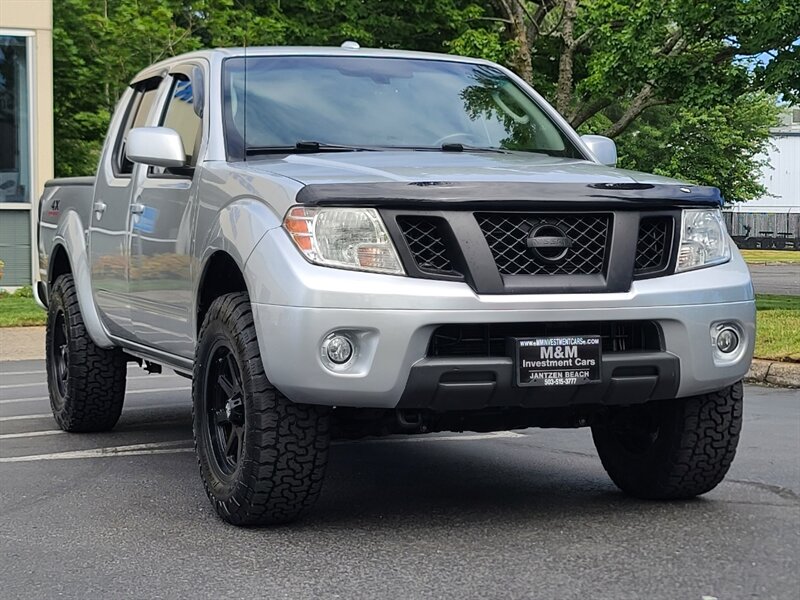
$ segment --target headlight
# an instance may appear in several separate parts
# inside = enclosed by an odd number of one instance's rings
[[[377,211],[371,208],[317,208],[293,207],[287,213],[283,225],[298,248],[310,262],[325,266],[402,275],[404,271],[394,246]]]
[[[695,210],[683,210],[681,240],[677,263],[676,272],[680,272],[727,262],[731,255],[726,229],[719,209],[709,209]]]

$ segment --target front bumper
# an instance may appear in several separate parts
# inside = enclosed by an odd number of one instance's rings
[[[637,308],[577,309],[545,309],[462,311],[332,309],[253,305],[264,367],[271,382],[294,402],[347,406],[392,408],[402,406],[457,408],[456,392],[461,396],[461,408],[476,408],[489,405],[551,406],[573,403],[598,402],[616,404],[671,397],[684,397],[719,389],[740,380],[749,368],[754,337],[754,302]],[[431,333],[438,325],[452,323],[646,320],[658,322],[663,333],[665,352],[624,353],[603,358],[603,383],[572,388],[574,396],[557,389],[544,392],[539,388],[515,388],[512,383],[512,364],[509,358],[426,358]],[[334,330],[359,332],[360,350],[352,368],[346,373],[331,372],[322,363],[319,350],[323,339]],[[742,351],[732,360],[721,365],[715,358],[710,335],[712,324],[721,320],[739,323],[744,333]],[[469,381],[456,376],[469,372],[492,373],[494,377]],[[615,367],[631,375],[615,377]]]
[[[755,308],[749,271],[737,251],[729,263],[691,272],[634,282],[629,292],[531,295],[478,295],[464,283],[426,280],[346,271],[314,266],[302,259],[281,230],[272,230],[266,235],[246,264],[245,275],[249,286],[263,363],[269,380],[294,402],[355,407],[431,407],[444,409],[477,408],[496,405],[547,406],[581,403],[624,404],[652,399],[682,397],[718,390],[741,379],[750,367],[755,336]],[[511,382],[511,359],[496,358],[428,358],[426,354],[433,329],[444,324],[629,321],[657,322],[663,337],[662,352],[622,353],[604,360],[603,383],[545,392],[540,388],[516,388]],[[347,330],[359,338],[359,351],[352,367],[346,372],[333,372],[324,366],[319,352],[323,339],[335,330]],[[710,331],[716,322],[733,322],[743,334],[739,350],[724,360],[714,350]],[[464,377],[464,373],[491,374],[486,378]]]

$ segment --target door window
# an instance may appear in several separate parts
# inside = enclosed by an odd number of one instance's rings
[[[134,85],[134,93],[130,101],[124,123],[119,135],[116,151],[113,157],[113,164],[115,175],[120,176],[130,176],[133,170],[133,164],[127,157],[125,153],[125,146],[128,132],[133,128],[145,126],[151,109],[155,101],[159,84],[161,80],[160,78],[152,78]]]
[[[200,147],[202,127],[202,119],[198,112],[193,90],[192,80],[186,75],[182,73],[176,73],[172,75],[173,81],[171,92],[161,125],[174,130],[180,135],[186,157],[186,165],[193,168],[197,161],[197,155]]]

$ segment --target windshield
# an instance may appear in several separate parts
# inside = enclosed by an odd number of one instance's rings
[[[431,149],[496,149],[545,153],[552,155],[583,158],[581,154],[538,105],[501,71],[490,66],[434,60],[326,56],[288,56],[284,57],[248,57],[246,77],[243,58],[227,59],[224,68],[224,115],[228,155],[233,159],[243,158],[245,145],[251,155],[278,149],[294,149],[299,142],[373,149],[398,148]]]

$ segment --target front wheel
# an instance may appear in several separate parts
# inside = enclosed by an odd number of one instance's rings
[[[708,492],[717,486],[725,476],[735,456],[743,418],[743,385],[740,381],[732,386],[716,392],[693,397],[648,403],[643,405],[613,409],[604,420],[592,426],[593,439],[604,468],[617,486],[631,496],[648,499],[686,499]]]
[[[270,384],[263,369],[249,298],[245,292],[223,295],[211,304],[200,333],[193,377],[193,426],[195,446],[206,492],[217,512],[225,521],[237,525],[264,525],[286,523],[296,519],[312,506],[321,492],[329,444],[329,408],[293,403]]]

